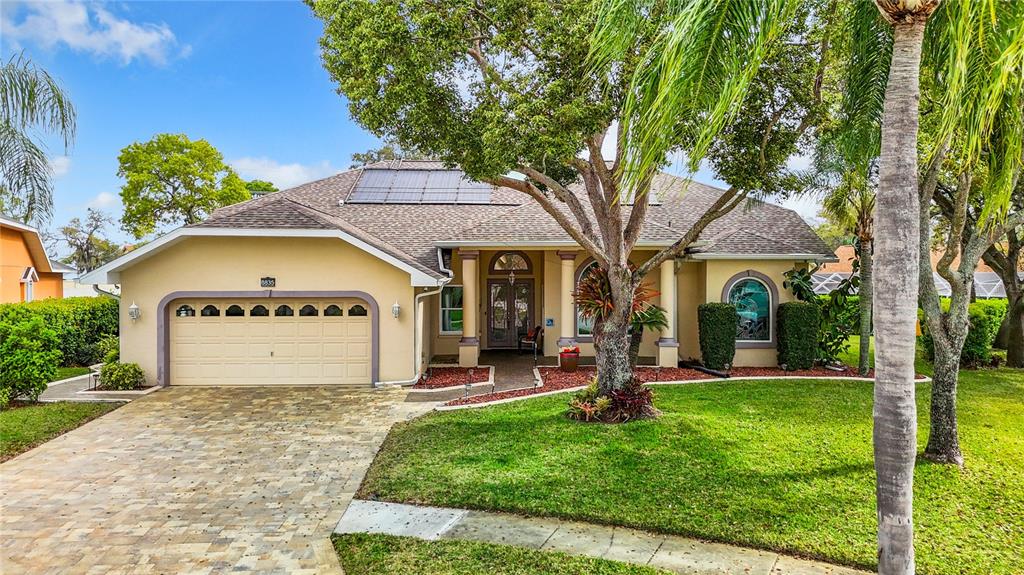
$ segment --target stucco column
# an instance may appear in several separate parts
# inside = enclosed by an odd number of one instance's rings
[[[678,350],[679,344],[676,338],[676,290],[675,263],[672,258],[660,264],[660,279],[659,286],[661,305],[665,310],[667,325],[662,329],[660,338],[657,342],[658,354],[658,366],[663,367],[678,367]]]
[[[572,293],[575,288],[574,270],[577,251],[557,251],[560,258],[560,315],[558,347],[575,345],[575,308]]]
[[[478,363],[480,345],[478,335],[477,312],[479,308],[478,295],[478,274],[477,267],[479,254],[479,250],[465,250],[459,249],[459,253],[462,263],[463,305],[463,335],[459,343],[459,366],[464,367],[476,367]]]

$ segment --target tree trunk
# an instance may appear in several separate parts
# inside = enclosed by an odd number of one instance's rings
[[[958,381],[958,374],[962,344],[956,347],[955,342],[948,342],[946,337],[933,334],[934,349],[933,376],[930,410],[930,430],[925,455],[929,460],[944,463],[963,465],[963,457],[959,446],[956,401],[956,393]]]
[[[1024,368],[1024,293],[1019,292],[1013,293],[1007,291],[1008,300],[1007,319],[1008,324],[1007,335],[1007,367]]]
[[[858,370],[859,375],[867,376],[871,366],[870,343],[872,332],[872,295],[873,289],[872,282],[873,262],[872,245],[870,241],[861,243],[860,266],[859,308],[860,314],[860,336]]]
[[[634,327],[633,331],[630,335],[629,362],[632,369],[635,369],[638,363],[639,352],[643,334],[643,329],[638,327]]]
[[[920,57],[926,17],[894,24],[894,40],[890,70],[885,96],[881,135],[880,183],[877,195],[875,300],[883,312],[875,317],[876,359],[873,417],[873,437],[876,477],[879,574],[884,575],[912,575],[914,571],[913,522],[913,477],[916,452],[916,415],[914,367],[920,231],[917,151]]]
[[[630,339],[629,328],[631,321],[631,310],[635,286],[632,282],[631,271],[624,265],[619,269],[609,270],[608,275],[610,290],[615,309],[594,328],[594,339],[599,389],[600,395],[609,395],[612,391],[625,387],[633,378],[630,360]]]

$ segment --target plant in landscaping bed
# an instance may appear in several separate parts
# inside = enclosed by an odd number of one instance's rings
[[[788,371],[810,369],[814,364],[819,341],[818,330],[822,319],[818,305],[810,302],[788,302],[779,305],[777,310],[778,328],[778,344],[777,348],[779,365]]]
[[[736,333],[738,322],[738,314],[734,305],[726,303],[705,303],[698,306],[699,339],[701,351],[702,361],[705,367],[716,370],[725,370],[730,368],[734,358]]]
[[[102,358],[103,363],[115,363],[119,361],[119,337],[116,335],[105,335],[96,342],[96,349],[98,357]]]
[[[574,395],[569,403],[569,409],[567,415],[572,419],[587,421],[598,420],[611,404],[611,400],[608,397],[599,395],[599,391],[597,377],[594,377],[588,386]]]
[[[819,309],[819,324],[814,330],[817,338],[815,358],[825,365],[836,365],[840,363],[839,358],[848,350],[850,337],[858,327],[860,310],[851,306],[851,293],[860,286],[859,263],[854,260],[854,274],[844,280],[828,295],[819,296],[814,292],[811,281],[812,272],[806,269],[796,269],[785,272],[784,286],[792,291],[798,301],[815,304]]]
[[[653,390],[643,385],[642,381],[635,377],[628,385],[614,390],[608,395],[600,395],[598,377],[594,377],[588,386],[573,396],[569,403],[568,416],[572,419],[583,421],[602,421],[608,423],[624,423],[628,421],[658,417],[660,413],[653,405]]]
[[[46,388],[48,382],[53,380],[61,360],[61,352],[58,348],[59,343],[55,332],[46,327],[41,317],[32,317],[16,319],[11,315],[7,318],[0,317],[0,409],[6,408],[10,401],[21,396],[26,396],[34,402]]]
[[[139,389],[145,386],[146,381],[145,374],[139,365],[135,363],[107,363],[102,366],[100,373],[100,388],[106,390],[114,390],[119,391]]]

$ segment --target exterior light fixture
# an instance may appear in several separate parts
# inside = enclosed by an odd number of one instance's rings
[[[134,302],[129,306],[128,310],[128,314],[130,318],[133,322],[138,320],[141,316],[141,311],[138,305]]]
[[[398,318],[400,314],[401,308],[400,304],[396,301],[391,308],[392,313],[394,318]]]

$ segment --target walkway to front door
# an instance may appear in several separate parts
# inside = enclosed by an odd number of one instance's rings
[[[341,570],[328,537],[361,482],[367,468],[392,424],[425,412],[431,404],[403,403],[404,390],[342,390],[330,387],[169,388],[155,392],[0,465],[0,573],[171,573],[250,572],[290,574],[341,574]]]

